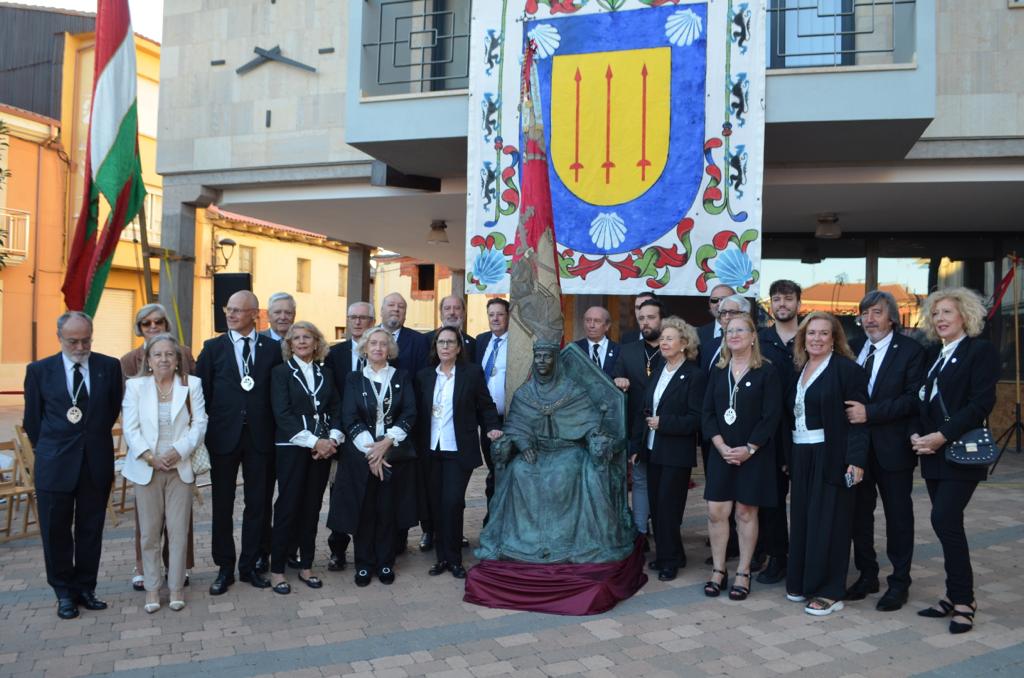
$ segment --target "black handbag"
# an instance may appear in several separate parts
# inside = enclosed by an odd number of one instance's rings
[[[1001,452],[988,426],[980,428],[969,430],[958,439],[947,443],[945,450],[945,460],[951,463],[964,466],[987,466],[994,465],[999,459]],[[942,397],[941,392],[937,392],[939,403],[946,421],[950,420],[949,414]]]

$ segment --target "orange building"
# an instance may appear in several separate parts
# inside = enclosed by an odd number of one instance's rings
[[[858,315],[859,302],[865,296],[865,283],[861,282],[848,283],[830,282],[821,282],[813,285],[803,290],[801,297],[801,312],[805,314],[814,311],[824,311],[840,316],[853,316]],[[899,308],[901,323],[904,327],[916,327],[919,317],[919,311],[923,298],[911,292],[903,285],[882,283],[877,288],[893,295]]]

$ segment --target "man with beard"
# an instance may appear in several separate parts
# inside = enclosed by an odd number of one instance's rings
[[[641,332],[639,328],[640,322],[640,309],[643,302],[649,299],[656,299],[657,295],[651,291],[645,291],[636,295],[633,302],[635,316],[637,321],[637,330],[628,332],[622,335],[620,340],[620,344],[632,343],[641,340]]]
[[[489,392],[496,406],[499,419],[499,425],[503,424],[506,406],[505,383],[510,303],[502,298],[491,298],[486,305],[488,320],[490,331],[482,333],[476,337],[476,350],[475,359],[484,371]],[[490,453],[492,441],[485,435],[480,435],[482,453],[487,469],[485,484],[485,496],[489,506],[495,489],[494,466]],[[489,520],[489,513],[486,513],[483,523],[485,527]]]
[[[639,314],[639,322],[642,341],[636,341],[621,347],[614,373],[614,384],[627,394],[627,439],[632,440],[632,429],[640,418],[643,399],[651,374],[657,371],[663,361],[659,346],[660,331],[664,312],[661,302],[655,299],[648,299],[642,302]],[[632,505],[634,521],[637,531],[646,537],[650,512],[647,491],[646,464],[637,459],[636,450],[630,450],[632,466]],[[684,562],[679,567],[686,567]]]
[[[457,328],[463,335],[463,355],[467,360],[475,358],[476,353],[476,340],[465,333],[466,307],[463,297],[456,295],[449,295],[441,300],[440,307],[440,327],[448,326]],[[434,332],[430,332],[426,336],[429,344],[433,343]]]
[[[726,299],[735,294],[733,288],[724,284],[720,284],[712,288],[708,301],[709,305],[709,312],[713,320],[697,329],[698,337],[700,344],[700,363],[706,375],[717,360],[720,350],[722,338],[722,327],[720,316],[721,303]]]
[[[771,312],[775,322],[773,326],[761,330],[759,338],[762,355],[774,365],[779,375],[784,395],[794,387],[799,374],[796,370],[793,360],[793,347],[798,325],[802,289],[797,283],[785,279],[773,281],[769,289]],[[777,485],[777,503],[775,507],[763,507],[759,514],[759,541],[754,560],[759,568],[768,557],[768,564],[756,579],[761,583],[773,584],[783,580],[786,574],[789,541],[786,508],[786,498],[789,486],[789,476],[780,468],[776,475]],[[784,446],[789,437],[784,416],[774,437],[779,442],[775,461],[783,468],[786,463]]]

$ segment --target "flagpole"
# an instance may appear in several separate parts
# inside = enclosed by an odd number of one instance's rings
[[[1011,283],[1013,287],[1013,318],[1014,340],[1014,393],[1015,397],[1014,412],[1014,420],[996,441],[996,445],[1001,447],[1000,455],[1009,448],[1011,439],[1015,442],[1014,451],[1018,453],[1022,452],[1021,441],[1021,435],[1024,428],[1021,417],[1021,364],[1020,341],[1020,283],[1017,268],[1021,261],[1013,250],[1009,255],[1011,266]],[[995,306],[993,310],[998,310]],[[994,470],[994,465],[990,472]]]
[[[140,239],[143,256],[141,273],[143,277],[144,289],[147,304],[155,303],[156,299],[152,283],[152,276],[150,266],[150,249],[148,239],[148,232],[145,205],[145,200],[139,210],[138,216],[140,227]]]

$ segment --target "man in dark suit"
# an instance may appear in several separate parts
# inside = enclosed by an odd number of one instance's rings
[[[664,310],[661,302],[656,299],[647,299],[641,304],[639,324],[643,340],[622,346],[613,375],[615,385],[627,394],[627,440],[633,440],[632,431],[642,412],[643,400],[649,379],[663,363],[659,342]],[[637,459],[637,450],[629,450],[632,462],[632,506],[634,521],[638,532],[646,536],[650,512],[647,491],[646,464]]]
[[[457,328],[463,335],[463,354],[467,360],[473,360],[476,354],[476,339],[465,334],[466,307],[462,296],[450,295],[441,300],[440,311],[441,326],[448,326]],[[432,331],[426,334],[428,346],[433,344],[434,332]]]
[[[483,368],[489,393],[496,406],[500,426],[503,422],[506,409],[505,380],[507,353],[507,336],[510,306],[508,301],[498,298],[491,298],[486,306],[490,331],[482,333],[476,337],[476,350],[475,361]],[[485,432],[480,437],[481,447],[487,471],[485,483],[485,495],[488,505],[494,493],[494,465],[490,455],[491,442]],[[483,525],[487,524],[490,514],[485,514]]]
[[[755,563],[767,559],[767,564],[757,578],[760,583],[773,584],[785,579],[788,562],[788,550],[789,546],[786,502],[789,486],[789,476],[780,468],[786,464],[784,445],[790,433],[785,417],[781,417],[776,434],[776,462],[779,467],[776,474],[777,504],[773,507],[761,507],[759,511],[759,539],[754,558]],[[769,289],[770,303],[774,324],[758,333],[762,355],[771,362],[778,372],[784,396],[794,387],[799,376],[793,361],[793,349],[798,326],[802,289],[797,283],[785,279],[772,282]]]
[[[619,346],[606,335],[611,325],[611,316],[606,308],[599,306],[591,306],[585,313],[583,319],[584,323],[585,337],[575,342],[611,379],[619,354]]]
[[[633,330],[625,333],[620,337],[620,344],[624,345],[630,343],[641,340],[642,334],[639,328],[640,320],[640,308],[643,302],[649,299],[656,299],[657,295],[652,291],[645,291],[636,295],[633,302],[634,312],[637,323],[637,330]]]
[[[211,595],[223,595],[235,580],[236,551],[233,533],[233,514],[238,470],[241,465],[244,481],[244,508],[242,522],[241,549],[237,562],[240,579],[258,588],[269,588],[270,581],[255,570],[265,516],[270,509],[272,494],[268,495],[266,477],[275,459],[274,435],[275,431],[270,395],[272,368],[283,361],[279,343],[256,333],[255,322],[259,309],[257,297],[250,291],[239,291],[232,295],[223,309],[229,330],[226,334],[206,341],[196,363],[196,373],[202,380],[209,419],[206,440],[211,459],[212,511],[212,556],[220,571],[210,588]]]
[[[114,358],[91,352],[93,324],[89,315],[70,310],[57,320],[57,333],[61,346],[60,353],[28,365],[24,385],[25,400],[24,427],[35,453],[34,477],[37,495],[39,524],[47,578],[58,599],[58,617],[71,620],[79,615],[78,605],[90,610],[106,610],[107,604],[95,597],[106,505],[113,480],[113,442],[111,432],[120,412],[123,390],[120,362]]]
[[[850,345],[868,375],[868,399],[866,403],[847,401],[847,417],[852,424],[867,424],[869,435],[868,461],[863,482],[856,486],[853,533],[854,561],[861,576],[846,592],[846,599],[859,600],[879,590],[879,566],[874,548],[874,511],[880,493],[886,520],[887,555],[894,568],[888,579],[888,589],[875,606],[881,611],[899,610],[908,599],[914,539],[912,484],[917,459],[907,435],[912,417],[917,415],[919,407],[918,391],[924,378],[925,360],[923,348],[916,341],[899,333],[900,323],[899,309],[894,297],[887,292],[876,290],[866,294],[859,304],[860,322],[867,336]]]
[[[697,328],[698,337],[700,344],[700,361],[706,375],[710,371],[710,367],[717,361],[717,356],[720,350],[722,338],[722,329],[719,310],[722,301],[735,293],[732,287],[724,284],[720,284],[713,287],[708,298],[709,313],[714,320]]]
[[[358,355],[357,346],[365,331],[373,325],[374,315],[372,304],[362,301],[349,305],[347,316],[347,327],[348,339],[332,346],[325,361],[325,366],[331,369],[338,393],[343,397],[345,381],[349,373],[361,370],[366,360]],[[328,538],[328,544],[331,555],[328,564],[328,571],[340,571],[346,568],[346,551],[351,540],[350,535],[332,529]],[[329,496],[334,496],[332,491]]]

